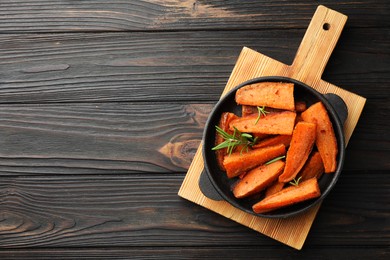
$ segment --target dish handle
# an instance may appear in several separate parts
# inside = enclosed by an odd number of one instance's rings
[[[205,169],[203,169],[199,179],[199,187],[201,191],[207,198],[217,201],[222,201],[223,199],[219,193],[216,190],[210,180],[207,174]]]
[[[343,127],[348,115],[348,109],[346,104],[343,99],[339,96],[335,94],[331,93],[327,93],[323,95],[334,109]]]

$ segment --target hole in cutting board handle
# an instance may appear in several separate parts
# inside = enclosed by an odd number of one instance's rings
[[[338,40],[347,19],[347,16],[320,5],[317,9],[311,20],[299,47],[289,71],[289,77],[295,78],[310,85],[311,85],[316,81],[321,79],[322,74]]]
[[[323,26],[323,30],[328,31],[330,28],[330,24],[328,23],[324,23]]]

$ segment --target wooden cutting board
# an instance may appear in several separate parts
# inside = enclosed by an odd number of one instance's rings
[[[325,67],[347,20],[347,16],[323,6],[319,6],[316,11],[310,23],[295,57],[292,65],[287,65],[248,48],[244,47],[238,59],[221,97],[233,88],[243,82],[256,77],[265,76],[283,76],[293,78],[303,82],[322,93],[334,93],[342,97],[348,108],[348,117],[344,126],[346,144],[350,138],[364,106],[366,99],[322,80],[321,77]],[[253,216],[234,207],[225,201],[214,201],[203,195],[199,187],[199,178],[204,167],[201,149],[202,143],[196,153],[180,189],[178,195],[224,216],[261,233],[296,249],[301,249],[304,243],[311,226],[320,207],[320,204],[305,213],[290,218],[282,219],[270,219]]]

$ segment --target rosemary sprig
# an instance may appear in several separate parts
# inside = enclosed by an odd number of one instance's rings
[[[258,114],[258,116],[255,122],[255,126],[257,124],[262,115],[265,116],[266,116],[267,112],[268,114],[269,112],[265,110],[265,106],[260,107],[258,106],[257,106]]]
[[[281,156],[277,157],[265,163],[265,165],[267,165],[282,159],[286,157],[284,156]]]
[[[297,186],[299,185],[299,182],[301,178],[300,176],[298,179],[295,179],[295,177],[292,181],[288,182],[292,185]]]
[[[257,137],[254,137],[250,134],[246,133],[242,133],[236,128],[234,128],[234,130],[233,134],[229,134],[219,127],[215,125],[217,133],[225,140],[225,141],[212,148],[212,150],[216,150],[220,149],[227,148],[227,153],[230,155],[238,145],[243,145],[241,152],[245,149],[248,150],[248,148],[253,146],[257,141]]]

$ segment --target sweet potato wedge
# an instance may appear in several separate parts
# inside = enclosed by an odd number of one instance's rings
[[[286,165],[283,172],[279,177],[279,182],[288,182],[294,179],[295,177],[304,165],[309,156],[311,152],[315,142],[316,132],[316,125],[312,123],[304,122],[298,122],[295,127],[293,132],[291,141],[290,146],[287,152],[286,159]]]
[[[282,171],[285,163],[282,161],[277,161],[266,165],[262,165],[251,170],[240,180],[236,183],[233,189],[233,193],[236,198],[243,198],[257,193],[263,190],[278,178]]]
[[[295,122],[296,125],[298,122],[304,121],[301,116],[301,114],[297,114]]]
[[[317,102],[311,106],[301,114],[304,121],[313,123],[317,124],[316,137],[316,145],[319,152],[323,161],[325,173],[330,173],[335,171],[337,166],[337,159],[338,149],[337,142],[333,127],[326,109],[322,102]]]
[[[230,133],[231,135],[231,131],[229,129],[229,125],[231,120],[238,118],[238,116],[233,113],[228,112],[224,112],[221,116],[219,123],[219,127],[226,132]],[[223,148],[223,149],[216,150],[216,156],[219,167],[223,170],[225,170],[223,163],[224,157],[227,153],[227,148]],[[221,143],[224,142],[224,138],[222,137],[217,133],[216,136],[215,146]]]
[[[250,115],[257,114],[258,112],[258,110],[256,106],[242,105],[242,117],[245,117]]]
[[[229,155],[225,155],[223,163],[228,178],[232,178],[237,176],[244,172],[254,168],[267,162],[274,158],[286,154],[286,150],[285,145],[281,144],[279,145],[262,148],[250,150],[247,152],[235,152]]]
[[[235,126],[240,132],[253,133],[272,134],[276,134],[291,135],[294,128],[296,113],[289,111],[285,111],[281,112],[277,112],[268,114],[265,116],[261,116],[257,122],[257,115],[252,115],[235,119],[230,122],[230,129],[234,129]]]
[[[265,198],[259,202],[253,205],[252,208],[255,213],[263,213],[278,209],[287,206],[291,205],[310,199],[318,197],[322,194],[319,188],[318,183],[316,178],[313,178],[300,183],[298,186],[291,186],[287,187],[276,193]]]
[[[287,147],[285,148],[289,147],[291,141],[292,135],[277,135],[259,141],[258,143],[253,146],[254,149],[259,148],[265,147],[267,146],[271,146],[279,144],[283,144]]]
[[[299,113],[300,113],[306,110],[307,108],[306,102],[302,101],[298,101],[296,102],[295,103],[295,111]]]
[[[284,188],[285,184],[286,183],[280,182],[277,180],[275,182],[268,187],[266,189],[265,193],[265,197],[267,197],[280,191]]]
[[[262,82],[245,86],[237,90],[235,98],[237,103],[241,105],[261,106],[265,106],[275,108],[290,110],[294,110],[295,107],[294,102],[294,83],[272,82]]]
[[[256,133],[252,133],[253,137],[257,138],[258,140],[262,140],[270,136],[269,134]]]
[[[301,178],[300,181],[304,181],[311,178],[315,178],[319,179],[324,172],[324,168],[323,164],[322,159],[318,151],[314,151],[309,157],[307,161],[302,169],[298,175]]]

